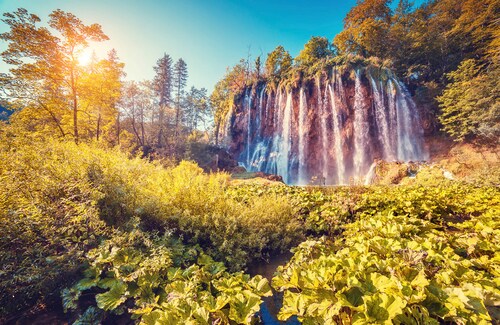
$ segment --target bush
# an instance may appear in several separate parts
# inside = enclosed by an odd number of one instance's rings
[[[304,239],[300,222],[296,217],[292,203],[286,199],[282,200],[274,194],[253,197],[246,202],[228,196],[229,175],[221,173],[207,175],[195,163],[183,162],[173,168],[166,168],[156,162],[151,163],[139,158],[130,157],[116,149],[102,149],[95,145],[39,139],[29,135],[25,138],[2,134],[0,141],[0,156],[4,162],[0,168],[1,189],[0,194],[0,222],[3,232],[0,242],[0,261],[2,266],[0,276],[0,317],[5,317],[52,296],[75,277],[88,258],[87,253],[101,242],[113,237],[118,228],[127,231],[127,225],[134,216],[141,220],[141,227],[149,231],[170,232],[187,244],[200,244],[210,256],[225,263],[233,271],[240,270],[253,260],[265,257],[272,253],[286,251]]]
[[[167,235],[149,234],[136,228],[131,231],[120,233],[87,254],[89,266],[84,272],[85,276],[72,287],[62,290],[64,310],[80,310],[80,315],[76,322],[83,323],[90,318],[97,322],[108,321],[113,323],[113,315],[128,314],[129,318],[141,320],[141,324],[175,324],[191,322],[229,323],[230,320],[242,324],[249,324],[260,307],[262,296],[269,296],[271,292],[267,280],[259,276],[253,278],[240,272],[229,274],[223,264],[215,262],[198,248],[185,247]],[[89,303],[89,297],[93,297],[94,301]],[[86,300],[88,306],[81,307]]]
[[[343,235],[333,241],[325,239],[305,241],[294,252],[294,256],[286,266],[279,268],[277,274],[273,279],[273,288],[284,293],[284,304],[278,316],[282,321],[296,314],[303,323],[356,323],[437,324],[441,322],[466,323],[486,323],[498,318],[498,307],[500,303],[498,251],[500,234],[499,226],[500,200],[497,188],[477,188],[460,184],[435,188],[410,187],[376,188],[360,199],[354,212],[356,221],[345,225]]]

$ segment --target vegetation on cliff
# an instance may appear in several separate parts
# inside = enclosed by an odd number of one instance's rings
[[[332,66],[367,65],[389,68],[407,84],[426,120],[435,131],[442,130],[458,141],[469,140],[489,141],[499,136],[498,89],[498,66],[499,40],[497,16],[500,12],[500,4],[495,0],[468,1],[438,0],[426,2],[415,8],[410,1],[401,0],[393,11],[390,0],[363,0],[350,10],[344,20],[344,30],[330,43],[326,37],[312,37],[294,60],[281,45],[267,55],[264,73],[257,72],[244,60],[229,70],[212,95],[213,99],[222,95],[232,97],[240,95],[246,86],[266,80],[274,89],[280,84],[300,83],[304,80],[313,79],[320,74],[328,73]],[[222,117],[231,109],[232,101],[213,101],[214,108]]]

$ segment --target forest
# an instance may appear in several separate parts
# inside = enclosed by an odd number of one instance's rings
[[[2,14],[7,29],[0,34],[6,48],[0,55],[10,69],[0,77],[0,324],[471,324],[497,324],[500,320],[500,23],[500,0],[428,0],[417,6],[408,0],[358,0],[344,19],[344,29],[332,39],[313,35],[295,59],[281,44],[265,56],[247,57],[227,69],[213,89],[187,87],[188,62],[165,53],[150,65],[155,77],[150,80],[128,81],[118,52],[112,49],[104,59],[86,51],[91,44],[109,39],[100,24],[85,22],[72,13],[57,9],[44,18],[23,8]],[[276,165],[285,163],[289,174],[302,173],[301,184],[292,184],[279,169],[260,169],[249,159],[264,150],[269,157],[284,157]],[[424,159],[403,159],[398,150],[408,150],[407,142],[420,140]],[[391,161],[387,150],[392,125],[398,145]],[[305,174],[307,161],[325,175]],[[375,132],[355,133],[356,124]],[[413,114],[405,125],[403,108]],[[277,261],[270,273],[258,271]],[[396,113],[393,126],[388,119],[392,108]],[[366,122],[357,117],[366,108]],[[409,132],[403,143],[400,128]],[[363,170],[362,180],[355,177],[357,171]],[[333,183],[324,187],[327,175]]]

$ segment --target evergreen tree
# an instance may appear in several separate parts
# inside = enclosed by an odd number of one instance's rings
[[[256,79],[259,80],[261,76],[261,57],[260,55],[256,58],[255,63],[255,69]]]
[[[175,102],[175,108],[176,112],[175,119],[175,135],[177,136],[179,133],[179,125],[181,118],[181,104],[182,98],[187,81],[188,75],[187,65],[181,57],[176,63],[174,67],[174,85],[176,93]]]
[[[164,56],[157,61],[157,64],[154,68],[156,74],[153,83],[155,92],[159,100],[158,107],[158,122],[157,145],[159,148],[163,147],[163,140],[165,131],[164,128],[166,123],[165,118],[166,110],[172,101],[172,92],[174,84],[173,76],[172,59],[168,54],[164,54]]]

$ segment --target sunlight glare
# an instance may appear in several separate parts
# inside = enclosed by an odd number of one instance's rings
[[[83,66],[89,65],[91,62],[93,54],[93,49],[89,47],[85,49],[79,54],[77,59],[79,64]]]

